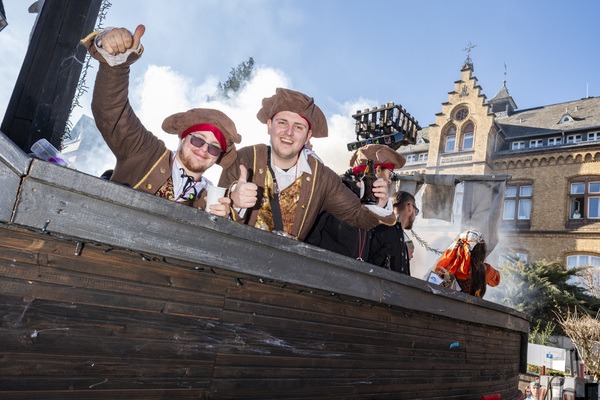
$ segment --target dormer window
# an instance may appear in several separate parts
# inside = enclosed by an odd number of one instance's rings
[[[520,150],[525,148],[525,142],[523,141],[515,141],[517,142],[512,142],[512,147],[511,145],[512,150]]]
[[[543,139],[533,139],[535,140],[530,140],[529,145],[530,148],[542,147],[543,145]]]
[[[572,116],[569,114],[567,113],[563,115],[558,123],[560,124],[563,123],[573,122],[574,120]]]
[[[548,144],[549,146],[553,146],[562,144],[562,137],[551,137],[553,138],[548,138]]]
[[[571,144],[578,143],[582,141],[582,135],[580,134],[571,134],[573,135],[568,135],[566,141],[567,144]]]

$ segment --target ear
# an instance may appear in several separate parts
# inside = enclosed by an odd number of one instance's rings
[[[306,140],[305,141],[304,145],[308,144],[308,143],[312,136],[312,130],[309,130],[307,136]]]
[[[266,123],[268,130],[270,130],[272,125],[272,119],[268,119]]]

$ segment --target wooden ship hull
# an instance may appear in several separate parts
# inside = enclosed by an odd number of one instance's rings
[[[518,311],[348,258],[273,234],[217,217],[66,168],[30,158],[0,132],[0,310],[0,399],[162,399],[309,399],[480,399],[483,395],[500,394],[503,400],[517,397],[519,373],[524,371],[529,321]]]

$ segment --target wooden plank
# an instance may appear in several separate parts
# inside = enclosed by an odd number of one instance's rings
[[[100,389],[103,381],[99,381],[89,386],[93,386],[86,391],[74,390],[58,390],[54,391],[46,390],[37,390],[24,392],[14,391],[6,391],[2,392],[4,399],[11,400],[31,400],[32,398],[48,400],[65,400],[69,399],[88,400],[98,400],[123,398],[127,399],[154,400],[174,399],[181,400],[196,400],[205,398],[206,394],[205,390],[175,389],[147,389],[141,388],[126,390],[121,389],[117,390],[104,390]]]
[[[0,131],[0,160],[0,186],[2,190],[0,205],[0,222],[9,222],[11,221],[19,190],[22,176],[26,174],[31,159],[24,153],[9,139]]]
[[[28,170],[31,158],[25,153],[11,140],[6,136],[4,132],[0,131],[0,165],[6,168],[6,171],[10,170],[16,175],[20,177],[24,176]],[[3,172],[0,176],[4,175]]]
[[[182,304],[210,306],[221,309],[223,300],[221,292],[227,284],[235,285],[232,279],[215,278],[214,282],[210,279],[203,279],[198,276],[202,272],[194,272],[176,268],[166,271],[149,266],[140,269],[103,267],[83,260],[72,260],[72,266],[63,259],[50,254],[50,262],[67,267],[56,268],[49,265],[46,257],[36,257],[38,262],[42,259],[42,265],[28,265],[21,263],[16,256],[9,261],[0,261],[0,271],[6,278],[4,289],[6,293],[22,294],[28,291],[33,298],[59,299],[45,296],[52,296],[54,286],[56,296],[63,292],[60,288],[65,286],[72,302],[76,302],[76,293],[92,292],[100,294],[105,293],[117,296],[129,296],[137,298],[151,298],[169,303],[175,299]],[[26,287],[19,289],[18,279],[27,281]],[[136,276],[144,276],[144,279],[136,280]],[[50,291],[45,291],[44,287],[50,287]],[[108,272],[101,276],[100,271]],[[86,268],[77,268],[83,264]],[[9,251],[9,255],[16,255]],[[29,286],[37,288],[32,290]]]

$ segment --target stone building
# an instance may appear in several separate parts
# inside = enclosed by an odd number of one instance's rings
[[[600,266],[600,98],[591,97],[567,102],[519,110],[504,82],[496,95],[488,101],[476,79],[472,61],[468,57],[453,88],[432,124],[420,131],[415,145],[403,147],[397,150],[407,158],[407,164],[399,173],[502,175],[508,175],[500,227],[501,241],[492,255],[492,262],[500,262],[506,257],[513,258],[517,257],[527,262],[540,260],[559,261],[568,267],[583,265]],[[433,231],[426,222],[420,229]]]

